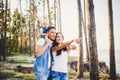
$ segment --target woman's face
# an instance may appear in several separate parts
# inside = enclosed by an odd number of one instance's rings
[[[63,41],[63,35],[59,33],[56,35],[56,42],[58,43],[62,43]]]

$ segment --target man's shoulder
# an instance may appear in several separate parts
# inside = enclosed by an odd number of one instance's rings
[[[37,42],[37,44],[41,44],[41,45],[45,44],[45,39],[44,38],[40,38]]]

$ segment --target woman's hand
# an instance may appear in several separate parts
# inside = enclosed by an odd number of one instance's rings
[[[83,39],[81,38],[77,39],[74,39],[73,42],[80,43],[80,41]]]

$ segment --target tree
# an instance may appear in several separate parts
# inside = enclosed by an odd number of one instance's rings
[[[49,25],[53,24],[51,22],[50,8],[50,5],[49,0],[47,0],[47,3],[48,13]]]
[[[94,11],[94,7],[93,0],[86,0],[87,10],[88,24],[89,25],[88,29],[89,43],[90,58],[90,80],[98,80],[99,79],[98,76],[98,61],[97,48],[96,33],[95,18]]]
[[[60,32],[62,32],[62,28],[61,21],[61,4],[60,0],[58,0],[58,25],[59,23],[58,27],[60,28],[58,28]]]
[[[77,68],[78,72],[77,70],[78,74],[77,72],[77,78],[79,79],[83,77],[83,44],[81,39],[80,45],[80,49],[79,47],[80,51],[80,52],[78,56],[78,70]],[[78,1],[78,9],[79,15],[78,13],[79,17],[79,28],[78,26],[79,33],[79,37],[82,38],[82,14],[81,1],[80,0],[76,0]]]
[[[86,4],[85,0],[84,1],[84,15],[83,22],[83,26],[85,38],[86,50],[86,61],[89,62],[89,56],[88,43],[87,33],[86,24]]]
[[[2,60],[3,54],[3,16],[4,12],[3,7],[3,0],[1,0],[0,3],[1,7],[0,5],[0,47],[1,45],[0,52],[0,60]]]
[[[57,10],[56,6],[57,8],[56,1],[56,0],[54,0],[54,24],[56,27],[56,8]]]
[[[34,0],[30,0],[30,11],[31,9],[30,14],[30,33],[29,31],[30,35],[30,57],[32,54],[32,50],[34,53],[35,50],[36,39],[35,41],[36,37],[35,33],[36,35],[35,25],[35,21],[37,9],[35,8],[37,8],[35,4],[35,1]]]
[[[115,80],[116,80],[116,72],[115,59],[115,55],[114,42],[114,36],[113,23],[113,17],[112,4],[112,0],[107,0],[108,8],[108,24],[109,38],[109,47],[110,61],[110,79]]]
[[[22,32],[23,34],[22,29],[22,15],[21,4],[21,0],[19,0],[20,2],[20,44],[21,42],[20,47],[20,51],[22,54],[22,49],[23,45],[22,47],[23,40],[22,42],[23,37],[22,39]]]
[[[7,10],[8,0],[6,0],[4,13],[3,24],[4,27],[3,32],[4,36],[3,34],[3,59],[5,62],[6,58],[6,54],[7,56],[6,49],[6,38],[7,26]]]

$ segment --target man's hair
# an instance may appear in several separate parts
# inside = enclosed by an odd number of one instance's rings
[[[49,26],[47,29],[47,33],[48,32],[52,29],[57,29],[53,26]]]

